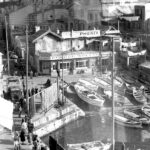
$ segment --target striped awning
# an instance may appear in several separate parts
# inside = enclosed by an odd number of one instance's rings
[[[139,16],[122,16],[118,18],[123,19],[129,21],[138,21],[139,20]]]

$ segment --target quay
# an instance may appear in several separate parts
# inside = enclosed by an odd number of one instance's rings
[[[85,116],[85,115],[84,111],[83,111],[73,103],[67,99],[65,105],[65,106],[57,108],[54,107],[50,109],[47,113],[39,116],[40,117],[36,116],[34,117],[36,118],[32,118],[32,122],[33,122],[35,128],[34,130],[34,134],[36,134],[40,137],[44,136],[54,131],[70,122],[79,118]]]
[[[64,106],[61,108],[51,108],[50,111],[44,114],[39,113],[35,114],[34,118],[32,118],[35,127],[35,131],[34,131],[37,135],[41,137],[45,136],[50,133],[65,125],[73,120],[75,120],[89,113],[84,112],[75,105],[71,101],[67,99],[66,106]],[[47,79],[49,79],[53,82],[52,83],[56,82],[56,78],[55,77],[45,76],[41,76],[37,77],[33,77],[33,79],[28,78],[30,79],[28,80],[29,84],[29,88],[36,87],[34,86],[40,87],[45,83]],[[87,78],[91,78],[94,76],[91,74],[77,74],[73,75],[66,75],[64,76],[64,80],[69,86],[73,86],[73,84],[71,83],[77,82],[79,78],[83,78],[83,79]],[[3,142],[0,144],[0,148],[2,147],[3,150],[7,149],[8,147],[9,146],[5,144],[4,139],[8,142],[10,149],[13,148],[13,143],[12,134],[10,131],[4,132],[6,133],[4,136],[4,134],[0,136],[0,140]],[[136,109],[142,107],[140,106],[135,106],[131,104],[127,103],[127,104],[121,107],[116,107],[115,109],[118,111],[120,111],[125,108],[129,108]],[[32,149],[32,146],[27,144],[21,146],[21,149],[25,150],[29,150]],[[5,76],[4,79],[5,81]],[[112,108],[107,108],[110,109]]]
[[[73,120],[78,119],[78,117],[83,116],[84,116],[84,112],[71,102],[72,101],[67,100],[66,106],[65,106],[62,108],[57,109],[53,108],[48,112],[46,114],[36,113],[34,118],[33,119],[33,120],[35,124],[35,133],[40,134],[37,136],[41,136],[49,133],[51,132],[48,130],[42,130],[43,129],[46,127],[48,129],[48,125],[50,129],[50,126],[47,124],[51,122],[51,124],[53,127],[53,129],[51,131],[59,128],[64,125],[65,125]],[[15,148],[14,147],[13,142],[13,131],[11,131],[3,127],[0,127],[0,141],[1,141],[0,145],[0,149],[6,150]],[[56,82],[56,77],[44,76],[40,76],[36,77],[33,77],[31,80],[29,77],[28,81],[29,85],[28,85],[30,89],[33,87],[37,87],[39,88],[43,86],[43,84],[48,80],[46,79],[50,79],[52,83]],[[85,74],[81,75],[77,74],[78,75],[65,75],[64,78],[65,81],[69,81],[69,83],[75,82],[80,78],[87,78],[92,75],[88,74]],[[14,125],[14,129],[15,128],[19,129],[21,124],[21,119],[26,115],[22,114],[20,119],[17,114],[13,114]],[[0,83],[1,95],[3,90],[5,91],[6,89],[6,80],[7,76],[5,74],[1,80],[0,78]],[[30,145],[26,142],[25,141],[25,145],[21,145],[21,150],[32,150],[32,145]],[[47,120],[48,118],[48,122],[44,123],[45,119]],[[47,117],[42,117],[45,115]],[[38,124],[41,123],[41,125]],[[75,109],[74,111],[72,110]],[[56,118],[56,123],[55,121]]]

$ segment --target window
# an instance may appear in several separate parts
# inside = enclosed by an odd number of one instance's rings
[[[69,69],[70,67],[70,62],[63,62],[63,66],[61,62],[60,64],[60,69]]]
[[[104,66],[108,65],[108,59],[102,59],[102,65]]]
[[[49,62],[43,62],[43,69],[49,69],[50,67],[50,66]]]
[[[95,22],[98,22],[98,14],[95,14]]]
[[[85,67],[87,67],[87,60],[83,60],[79,61],[76,61],[76,68]]]

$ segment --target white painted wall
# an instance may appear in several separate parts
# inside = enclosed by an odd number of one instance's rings
[[[35,49],[36,53],[41,52],[56,52],[67,51],[71,50],[71,43],[70,39],[65,40],[62,42],[56,40],[52,38],[50,38],[46,36],[43,38],[38,40],[35,44]],[[74,39],[72,41],[72,48],[76,49],[74,50],[79,50],[83,48],[84,48],[84,40]]]

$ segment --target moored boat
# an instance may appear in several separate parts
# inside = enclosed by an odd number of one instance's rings
[[[125,86],[128,87],[126,89],[125,93],[127,94],[125,94],[129,100],[133,103],[137,105],[142,105],[147,103],[147,100],[145,96],[144,95],[143,90],[139,89],[135,89],[137,88],[133,86],[128,86],[130,87]]]
[[[97,90],[99,86],[98,85],[93,83],[94,82],[90,82],[93,80],[89,79],[79,79],[77,83],[84,86],[89,89],[96,91],[97,91]]]
[[[112,82],[110,78],[109,77],[105,78],[101,78],[95,77],[94,81],[95,79],[95,83],[96,81],[98,83],[100,87],[107,91],[111,91],[112,89]],[[118,79],[120,78],[114,78],[114,86],[115,92],[121,95],[124,95],[125,87],[124,88],[124,83],[120,80]]]
[[[123,74],[120,75],[120,76],[123,81],[129,84],[134,84],[135,80],[127,75]]]
[[[143,106],[141,109],[144,114],[149,117],[150,117],[150,106]]]
[[[90,142],[81,143],[71,144],[67,144],[68,150],[109,150],[111,146],[111,143],[109,142],[103,143],[105,142],[99,141],[94,141]]]
[[[122,125],[126,127],[138,128],[142,128],[142,126],[141,122],[132,120],[133,119],[129,119],[124,116],[119,115],[115,114],[114,119],[115,117],[115,122],[120,125]]]
[[[79,84],[80,83],[76,83],[74,86],[75,89],[78,96],[84,101],[92,105],[102,107],[105,101],[104,98],[97,94],[93,91],[89,89],[84,86]]]
[[[144,88],[144,95],[147,99],[148,103],[150,102],[150,89],[146,88]]]
[[[100,87],[106,90],[111,90],[111,86],[110,83],[106,82],[105,80],[101,78],[96,77],[95,76],[94,81],[97,82]]]
[[[147,100],[143,94],[143,91],[141,90],[136,90],[134,87],[133,91],[133,95],[136,101],[141,103],[144,104],[148,101]]]
[[[134,112],[130,110],[125,109],[124,112],[124,114],[127,118],[132,119],[136,121],[140,121],[142,124],[143,125],[149,125],[150,123],[150,119],[141,115]]]

